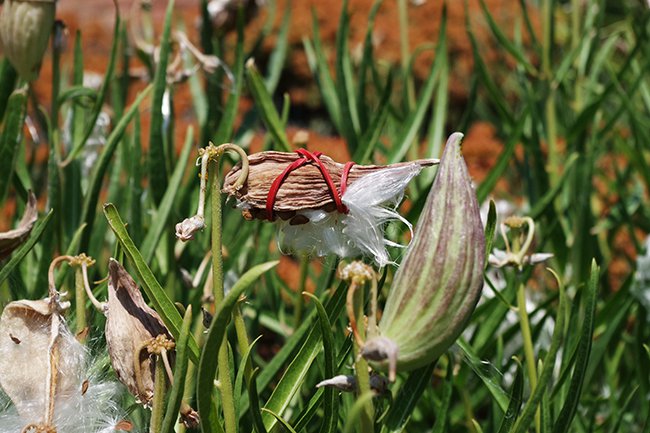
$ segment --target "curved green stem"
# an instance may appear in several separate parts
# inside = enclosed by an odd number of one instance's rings
[[[162,356],[156,355],[155,372],[154,391],[152,405],[152,412],[149,431],[151,433],[157,433],[161,431],[165,408],[165,387],[166,383],[165,379],[166,375],[165,367],[163,363]]]
[[[83,332],[87,325],[87,317],[85,305],[85,295],[86,287],[85,289],[83,270],[81,266],[77,266],[75,270],[75,303],[76,325],[76,333],[80,343],[84,344],[87,337],[83,336]]]
[[[309,258],[308,254],[302,254],[300,258],[300,276],[298,292],[296,293],[300,294],[306,291],[306,283],[308,275],[309,263]],[[301,322],[304,306],[304,298],[301,294],[296,300],[294,312],[294,329],[297,329]]]
[[[212,226],[211,230],[212,238],[212,243],[211,247],[212,251],[213,281],[213,290],[214,302],[217,307],[224,299],[223,280],[222,231],[222,216],[221,197],[219,177],[219,162],[216,158],[212,163],[213,170],[211,199],[212,221]],[[237,422],[234,401],[232,380],[230,374],[228,347],[227,339],[224,339],[218,353],[218,377],[220,385],[219,387],[222,399],[222,404],[225,428],[225,433],[236,433],[237,429]]]
[[[355,369],[358,387],[358,396],[372,394],[370,383],[370,378],[367,361],[360,354],[362,346],[355,339]],[[362,433],[370,433],[374,432],[374,407],[372,399],[369,399],[364,405],[360,419]],[[363,297],[363,290],[357,290],[353,292],[353,304],[355,312],[356,322],[364,324]],[[363,325],[357,328],[359,341],[365,341],[366,333]],[[354,281],[352,284],[355,285]]]
[[[531,394],[537,386],[537,371],[529,319],[526,308],[525,288],[523,283],[520,283],[517,292],[517,307],[522,335],[526,366],[529,378],[531,390]],[[541,420],[539,412],[536,415],[536,431],[539,433],[540,429],[540,422]]]

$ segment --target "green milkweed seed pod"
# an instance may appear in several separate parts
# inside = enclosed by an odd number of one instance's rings
[[[42,60],[53,26],[55,15],[55,0],[5,0],[0,16],[0,41],[5,55],[23,80],[32,81],[38,77]]]
[[[440,163],[438,172],[415,230],[414,237],[396,274],[379,325],[379,336],[368,341],[362,349],[362,355],[384,369],[388,362],[393,377],[395,362],[399,370],[411,370],[432,362],[450,347],[464,328],[476,305],[483,285],[483,274],[485,258],[485,238],[477,199],[461,151],[462,133],[454,133],[449,137]]]

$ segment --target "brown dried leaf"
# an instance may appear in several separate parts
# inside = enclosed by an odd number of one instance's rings
[[[9,231],[0,233],[0,260],[2,260],[8,256],[27,239],[38,217],[36,196],[30,191],[26,208],[22,218],[17,228]]]
[[[285,168],[301,156],[295,153],[271,151],[252,154],[248,157],[249,163],[249,172],[247,182],[238,191],[234,186],[241,172],[241,164],[234,166],[225,177],[223,191],[243,202],[250,208],[246,214],[252,218],[266,219],[266,203],[268,194],[273,181],[282,173]],[[292,218],[298,210],[317,209],[332,211],[336,209],[334,201],[319,169],[314,163],[309,163],[289,173],[279,189],[274,206],[274,214],[285,220]],[[387,166],[377,165],[354,165],[351,169],[348,176],[348,185],[367,174],[389,168],[393,168],[415,163],[419,164],[424,167],[436,164],[438,160],[419,160],[406,163],[391,164]],[[329,172],[336,187],[340,189],[341,177],[345,164],[339,163],[327,156],[321,155],[320,160]]]
[[[105,334],[112,365],[119,379],[139,401],[145,405],[149,403],[153,396],[154,380],[154,362],[144,346],[149,341],[159,335],[164,335],[171,340],[171,335],[156,312],[146,304],[142,295],[134,280],[116,260],[110,259],[109,265],[108,308]]]

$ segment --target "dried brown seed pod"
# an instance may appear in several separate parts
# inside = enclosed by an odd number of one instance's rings
[[[22,78],[27,81],[32,81],[38,77],[43,56],[53,27],[55,15],[55,0],[6,0],[0,13],[0,39],[6,56]]]
[[[332,253],[342,257],[364,255],[371,256],[380,267],[393,263],[388,254],[386,246],[400,246],[384,237],[384,229],[387,223],[395,220],[400,221],[410,229],[412,225],[398,213],[396,209],[410,180],[420,172],[423,167],[436,164],[438,160],[421,160],[384,166],[374,165],[364,166],[351,163],[341,164],[324,155],[300,149],[294,153],[276,152],[263,152],[251,155],[248,159],[248,179],[239,189],[236,181],[243,170],[236,166],[226,175],[223,191],[237,198],[245,217],[249,219],[259,218],[279,222],[279,245],[283,252],[300,252],[321,256]]]
[[[222,191],[234,197],[243,204],[244,216],[248,218],[268,219],[266,209],[268,195],[273,183],[289,165],[302,157],[298,153],[290,152],[267,151],[253,154],[248,156],[249,166],[248,180],[239,190],[235,186],[241,170],[240,163],[232,168],[225,178]],[[329,187],[317,165],[309,163],[292,171],[284,180],[278,191],[273,208],[273,215],[285,220],[290,220],[295,217],[298,211],[320,209],[331,213],[337,209]],[[421,168],[437,164],[438,160],[426,159],[388,165],[353,165],[349,171],[347,184],[350,185],[365,175],[389,169],[416,165]],[[332,178],[334,185],[341,191],[341,178],[345,168],[345,164],[337,162],[325,155],[321,155],[319,159]],[[307,223],[303,215],[296,224]]]
[[[153,397],[155,363],[152,355],[147,349],[148,344],[157,342],[156,338],[162,336],[169,341],[173,341],[172,337],[157,313],[146,304],[142,295],[134,280],[117,260],[109,259],[108,309],[105,333],[112,366],[119,379],[142,404],[148,405]]]

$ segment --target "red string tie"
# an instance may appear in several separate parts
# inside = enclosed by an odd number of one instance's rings
[[[305,165],[311,161],[317,165],[334,200],[336,208],[339,213],[347,214],[349,211],[346,206],[342,203],[341,198],[347,187],[348,176],[354,162],[348,162],[344,165],[343,172],[341,176],[340,191],[336,187],[330,173],[319,158],[322,156],[322,152],[311,152],[306,149],[299,149],[295,151],[301,156],[287,166],[280,175],[277,176],[270,188],[267,196],[266,207],[267,219],[272,222],[274,218],[273,210],[279,189],[290,173],[295,170]]]

